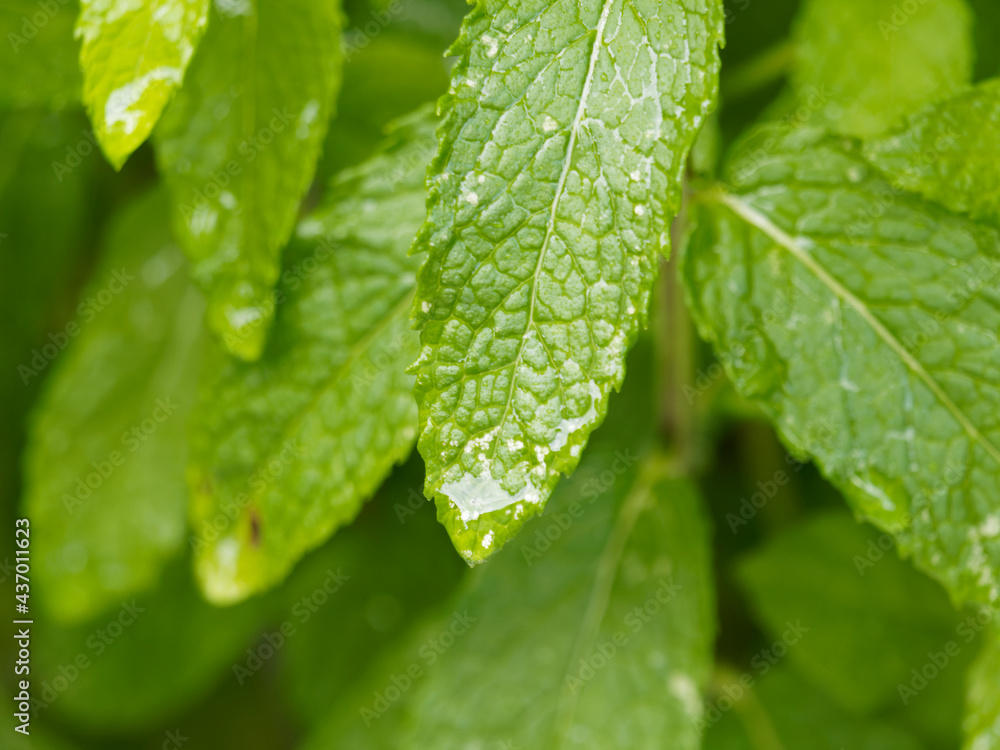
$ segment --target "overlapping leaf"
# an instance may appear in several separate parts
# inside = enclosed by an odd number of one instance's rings
[[[82,41],[80,64],[84,74],[83,99],[94,124],[95,134],[110,162],[118,169],[133,151],[146,140],[174,92],[181,85],[186,70],[207,23],[210,0],[82,0],[77,32]]]
[[[971,80],[974,57],[971,16],[965,0],[900,3],[895,0],[808,0],[804,5],[796,28],[797,62],[791,73],[793,82],[800,95],[816,86],[828,97],[822,114],[840,132],[861,136],[875,135],[885,130],[899,118],[932,101],[946,96]]]
[[[929,651],[937,651],[954,636],[959,619],[943,589],[898,558],[887,536],[857,524],[847,513],[829,513],[814,518],[773,539],[768,545],[741,561],[738,573],[758,614],[772,636],[780,636],[788,622],[801,623],[809,632],[789,650],[788,659],[850,712],[861,716],[899,701],[897,686],[909,680],[910,670],[923,664]],[[952,701],[949,705],[957,716],[961,708]],[[959,676],[958,665],[952,671]]]
[[[61,628],[50,622],[37,622],[33,634],[32,694],[36,719],[70,721],[91,731],[121,734],[154,727],[158,733],[190,702],[208,693],[221,679],[234,680],[233,664],[246,664],[246,651],[264,623],[278,611],[276,598],[257,599],[232,608],[215,608],[202,599],[190,579],[190,560],[183,555],[168,566],[158,587],[118,601],[118,606],[89,621]]]
[[[271,292],[280,272],[280,251],[292,232],[302,197],[310,183],[340,82],[340,8],[336,0],[241,0],[219,4],[181,90],[164,114],[155,136],[159,163],[173,194],[175,221],[180,241],[194,263],[194,276],[209,294],[208,323],[230,351],[247,360],[258,358],[275,310]]]
[[[765,748],[836,750],[917,750],[925,746],[916,738],[887,722],[861,719],[839,709],[829,696],[808,683],[782,663],[760,674],[755,671],[738,674],[730,672],[720,680],[714,695],[709,701],[708,714],[713,718],[708,724],[704,745],[704,750],[758,750]],[[747,677],[752,680],[750,690],[740,685]]]
[[[34,567],[50,610],[62,618],[81,619],[156,581],[164,561],[181,545],[185,524],[186,492],[183,473],[186,461],[185,420],[193,401],[202,337],[203,297],[189,282],[184,256],[171,238],[166,218],[167,196],[159,191],[140,200],[120,218],[108,240],[99,271],[81,296],[76,317],[51,335],[45,347],[35,352],[41,366],[50,351],[58,360],[32,421],[26,463],[26,504],[34,529]]]
[[[407,248],[422,219],[425,196],[423,177],[435,121],[423,113],[399,128],[383,153],[355,170],[345,172],[333,183],[326,207],[301,223],[296,241],[290,246],[276,299],[279,303],[271,342],[260,362],[245,363],[232,359],[208,369],[191,441],[195,465],[192,472],[194,535],[199,575],[206,594],[216,602],[240,599],[283,578],[298,558],[352,518],[394,465],[409,453],[416,437],[416,405],[412,395],[413,377],[404,371],[417,353],[418,343],[409,321],[418,260],[407,255]]]
[[[702,334],[714,344],[738,389],[763,405],[790,448],[813,458],[862,515],[896,534],[901,550],[940,580],[957,599],[1000,602],[1000,348],[997,337],[1000,326],[1000,234],[994,227],[952,214],[915,196],[893,190],[861,156],[857,144],[826,141],[815,132],[804,131],[771,140],[771,151],[752,149],[734,164],[736,192],[712,191],[700,195],[695,230],[683,266],[692,308]]]
[[[893,183],[906,190],[917,193],[954,211],[969,214],[974,218],[1000,225],[1000,171],[996,167],[1000,151],[1000,81],[992,79],[911,116],[905,126],[897,132],[866,142],[864,153]]]
[[[395,748],[590,748],[603,750],[699,747],[700,692],[710,672],[714,609],[708,529],[700,499],[690,483],[665,478],[658,458],[640,460],[651,420],[646,377],[630,381],[616,403],[619,408],[595,439],[579,470],[553,496],[548,513],[534,523],[535,530],[474,573],[466,588],[445,607],[442,616],[419,628],[344,705],[307,747],[357,746]]]
[[[966,700],[966,715],[964,723],[965,741],[963,746],[964,750],[997,750],[1000,746],[1000,692],[997,687],[997,676],[1000,672],[1000,640],[995,629],[988,635],[987,642],[970,672]]]
[[[644,321],[660,249],[666,250],[668,225],[677,208],[684,160],[716,96],[723,13],[718,0],[603,0],[507,3],[489,0],[474,7],[452,51],[459,56],[445,100],[438,155],[430,170],[429,215],[415,246],[428,254],[419,278],[415,308],[423,349],[415,367],[421,415],[420,449],[427,466],[426,492],[440,503],[442,519],[460,552],[473,564],[495,552],[541,507],[562,474],[572,471],[591,431],[603,418],[610,392],[623,382],[625,354]]]

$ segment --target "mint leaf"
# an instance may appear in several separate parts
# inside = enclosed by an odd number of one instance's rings
[[[264,623],[278,611],[275,598],[258,599],[233,608],[219,609],[203,601],[192,584],[187,557],[180,557],[167,567],[158,587],[117,601],[116,606],[94,619],[63,629],[46,620],[35,621],[34,636],[32,695],[38,709],[37,719],[69,721],[89,732],[123,733],[153,727],[162,738],[163,728],[186,706],[204,696],[223,679],[234,680],[232,665],[246,661],[245,651]]]
[[[111,164],[118,170],[131,153],[146,140],[174,92],[182,83],[186,69],[206,27],[210,0],[152,0],[142,3],[131,0],[81,0],[82,6],[76,33],[82,41],[80,64],[84,73],[83,99],[94,125],[95,134]]]
[[[828,696],[803,680],[784,664],[779,663],[761,674],[754,670],[739,674],[729,670],[717,677],[708,705],[708,729],[705,736],[704,750],[760,750],[764,748],[827,750],[916,750],[925,747],[917,738],[889,724],[876,720],[859,719],[839,709]],[[748,674],[754,681],[751,690],[741,688],[740,679]],[[740,696],[734,702],[730,695]]]
[[[523,549],[510,551],[475,581],[451,609],[478,618],[468,635],[457,640],[438,670],[429,675],[413,698],[410,718],[417,725],[407,747],[465,748],[473,737],[489,748],[507,740],[509,745],[529,747],[646,748],[699,748],[700,691],[709,674],[714,616],[708,529],[699,497],[691,484],[660,478],[656,464],[647,463],[616,513],[608,500],[589,508],[551,549],[534,548],[545,557],[532,567]],[[547,523],[559,525],[580,506],[575,493],[565,493]],[[597,456],[598,467],[611,465],[614,455]],[[467,716],[478,717],[470,735]],[[532,633],[525,634],[524,622],[532,622]]]
[[[996,128],[1000,120],[1000,81],[995,80],[981,84],[944,101],[930,106],[910,117],[904,129],[865,143],[864,155],[895,184],[908,191],[915,192],[952,210],[1000,225],[1000,176],[994,166],[994,156],[1000,152],[1000,137]]]
[[[320,722],[353,687],[382,652],[396,643],[418,619],[438,610],[445,596],[451,592],[467,570],[436,522],[433,505],[425,501],[417,490],[422,479],[422,466],[416,458],[394,472],[359,519],[301,562],[281,592],[298,632],[282,653],[282,677],[296,713],[311,723]],[[349,574],[350,580],[331,597],[330,605],[315,606],[314,595],[337,570]]]
[[[869,136],[883,132],[900,117],[947,95],[971,80],[974,57],[970,13],[964,0],[941,0],[903,4],[895,0],[806,0],[796,27],[797,64],[792,71],[792,82],[802,98],[808,98],[811,87],[818,87],[830,97],[823,114],[836,130],[852,135]]]
[[[461,554],[472,564],[483,560],[504,545],[529,518],[539,513],[561,474],[573,471],[589,434],[603,419],[609,395],[624,379],[624,357],[645,320],[660,249],[667,250],[669,224],[678,207],[684,162],[700,126],[715,103],[723,16],[718,0],[581,3],[570,0],[510,4],[489,0],[472,10],[452,51],[458,56],[439,134],[440,148],[429,175],[428,217],[415,246],[428,254],[420,273],[414,314],[421,331],[422,352],[415,366],[421,430],[419,447],[427,467],[426,492],[439,502],[441,518]]]
[[[646,462],[633,483],[634,471],[621,476],[604,492],[586,493],[617,459],[622,443],[592,447],[579,471],[556,494],[538,532],[542,535],[498,556],[492,565],[482,568],[445,610],[448,614],[420,629],[372,679],[305,747],[330,747],[332,738],[350,741],[375,735],[375,747],[434,748],[498,747],[687,748],[699,748],[700,691],[709,673],[714,622],[708,527],[698,495],[689,483],[663,478],[655,459]],[[412,664],[419,668],[401,704],[379,704],[378,695]]]
[[[164,114],[155,136],[159,165],[172,192],[176,231],[193,264],[194,277],[208,293],[208,323],[230,352],[251,361],[260,355],[274,311],[272,289],[279,275],[281,250],[293,230],[302,197],[309,187],[340,83],[340,9],[336,0],[260,0],[217,5],[210,27],[190,67],[185,84]]]
[[[4,71],[0,79],[0,105],[19,107],[37,105],[54,108],[59,108],[79,100],[81,92],[81,76],[79,66],[79,45],[74,39],[74,27],[79,7],[77,0],[5,0],[0,6],[0,70]]]
[[[420,114],[400,127],[382,154],[358,168],[344,172],[332,184],[326,207],[302,222],[295,242],[289,249],[277,296],[278,306],[272,339],[260,362],[250,364],[231,359],[205,370],[208,374],[192,434],[193,540],[199,577],[207,596],[218,603],[237,600],[280,581],[305,552],[320,544],[338,528],[351,521],[391,469],[410,452],[416,437],[417,408],[412,395],[413,378],[405,369],[419,351],[409,320],[418,261],[406,252],[423,216],[425,195],[423,176],[434,126],[432,118]]]
[[[861,515],[897,535],[901,550],[941,581],[957,600],[1000,601],[1000,515],[989,498],[997,497],[1000,474],[1000,432],[993,417],[1000,403],[995,374],[1000,363],[995,331],[1000,330],[1000,302],[995,281],[1000,270],[1000,232],[891,188],[860,155],[857,143],[828,141],[814,131],[800,131],[784,139],[774,136],[771,151],[735,160],[736,192],[712,191],[702,194],[693,213],[697,226],[682,265],[694,316],[703,336],[713,344],[740,393],[760,402],[791,449],[812,458]]]
[[[997,690],[996,682],[997,676],[1000,672],[1000,640],[995,629],[988,631],[985,646],[978,656],[969,674],[966,701],[966,716],[964,722],[965,740],[963,750],[997,750],[1000,746],[1000,694]]]
[[[846,513],[824,513],[784,532],[740,562],[738,576],[769,634],[778,638],[789,622],[801,622],[809,632],[788,651],[788,658],[807,676],[833,696],[845,709],[858,715],[898,702],[897,684],[908,682],[911,669],[924,663],[928,652],[940,650],[954,635],[959,619],[943,590],[897,557],[890,537],[858,524]]]
[[[88,288],[81,294],[76,317],[52,335],[47,346],[62,351],[31,421],[25,468],[25,502],[33,524],[34,569],[48,607],[58,618],[76,620],[92,616],[125,596],[149,587],[158,577],[164,561],[175,553],[184,535],[186,497],[184,478],[187,449],[184,431],[198,369],[204,304],[200,294],[189,283],[183,254],[173,242],[166,221],[166,196],[158,191],[139,200],[120,216],[107,241],[101,264]]]

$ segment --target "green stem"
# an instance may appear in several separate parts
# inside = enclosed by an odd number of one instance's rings
[[[747,689],[733,703],[733,707],[744,728],[754,750],[786,750],[767,711],[751,687]],[[710,687],[713,693],[722,694],[723,688],[738,684],[742,678],[733,668],[719,664],[713,676]]]

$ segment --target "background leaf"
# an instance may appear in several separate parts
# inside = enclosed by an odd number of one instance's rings
[[[838,132],[867,137],[884,131],[898,119],[923,105],[943,97],[971,81],[974,57],[971,16],[965,0],[938,0],[903,4],[893,0],[806,0],[796,30],[798,64],[793,71],[793,82],[801,97],[812,86],[819,87],[830,99],[824,110],[825,118]]]
[[[994,750],[1000,746],[1000,693],[997,689],[996,677],[1000,672],[1000,643],[994,630],[987,635],[985,648],[979,656],[969,676],[968,692],[966,697],[967,709],[964,727],[966,740],[963,746],[964,750]]]
[[[191,65],[185,84],[165,113],[155,135],[158,163],[172,192],[175,225],[179,240],[193,262],[194,277],[208,293],[208,323],[230,352],[250,361],[259,357],[275,309],[271,291],[279,275],[281,249],[293,231],[299,205],[311,181],[340,83],[340,12],[337,0],[249,0],[217,5],[208,32]]]
[[[205,29],[210,0],[83,0],[76,34],[82,41],[80,64],[84,73],[83,99],[94,123],[95,134],[110,162],[118,169],[133,151],[146,140],[175,90],[180,87],[188,64]]]
[[[408,456],[416,436],[416,405],[412,396],[413,378],[404,371],[417,353],[417,337],[410,327],[409,316],[418,259],[407,257],[407,248],[423,216],[426,148],[435,121],[423,113],[398,129],[382,154],[362,166],[342,173],[331,187],[326,206],[301,223],[296,242],[289,249],[278,292],[275,331],[262,359],[254,364],[230,359],[208,368],[193,432],[193,525],[199,577],[206,594],[217,603],[237,600],[280,581],[303,553],[320,544],[339,527],[351,520],[397,462]]]
[[[762,748],[813,748],[820,750],[915,750],[922,747],[919,740],[903,731],[882,722],[854,718],[839,709],[829,697],[804,681],[791,670],[780,664],[756,679],[751,691],[743,690],[740,700],[725,702],[729,695],[737,695],[741,675],[731,674],[717,688],[719,692],[710,704],[709,715],[715,716],[711,708],[733,706],[711,723],[705,737],[704,750],[758,750]]]
[[[769,633],[776,638],[789,622],[799,622],[810,630],[788,653],[789,660],[853,714],[866,714],[899,701],[897,685],[907,682],[912,668],[922,666],[930,651],[938,652],[954,636],[959,618],[943,590],[897,557],[890,536],[860,525],[846,513],[824,513],[776,537],[740,563],[738,574]],[[954,701],[950,707],[958,715],[962,706]]]
[[[167,223],[165,194],[157,191],[139,200],[122,215],[108,237],[100,268],[78,302],[77,317],[52,335],[49,345],[57,350],[65,347],[33,418],[26,462],[26,506],[35,524],[35,566],[49,609],[60,618],[81,619],[94,615],[122,597],[146,588],[156,580],[164,560],[173,555],[183,540],[186,499],[184,474],[187,452],[184,430],[198,372],[204,304],[199,292],[189,284],[184,256],[171,239]],[[45,364],[43,354],[33,358],[32,366]]]
[[[925,109],[909,118],[904,128],[865,143],[864,151],[866,158],[882,171],[893,184],[938,203],[954,211],[970,215],[974,218],[1000,225],[1000,176],[994,166],[993,155],[1000,153],[1000,138],[997,133],[997,124],[1000,120],[1000,80],[991,80]]]
[[[1000,476],[1000,438],[994,418],[1000,396],[996,383],[1000,302],[990,281],[999,267],[1000,236],[994,228],[949,213],[908,194],[896,194],[858,154],[858,148],[805,131],[772,139],[772,149],[733,163],[738,193],[706,193],[697,211],[697,226],[682,265],[693,314],[703,336],[713,344],[740,392],[760,402],[791,450],[814,458],[824,473],[842,490],[858,513],[897,535],[903,554],[913,555],[918,566],[941,580],[957,600],[1000,601],[1000,521],[993,504]]]

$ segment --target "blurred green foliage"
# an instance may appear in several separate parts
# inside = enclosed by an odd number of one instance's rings
[[[1000,748],[999,640],[983,610],[957,608],[939,585],[898,557],[891,537],[850,518],[843,499],[810,464],[787,452],[758,407],[737,395],[707,345],[663,347],[655,326],[629,356],[628,379],[571,478],[562,480],[548,509],[491,561],[470,572],[422,494],[424,465],[415,453],[393,467],[414,436],[389,451],[366,422],[349,434],[356,450],[382,445],[374,492],[350,473],[302,478],[314,492],[300,506],[274,501],[271,512],[294,514],[303,538],[266,580],[275,587],[228,608],[209,604],[193,572],[197,552],[191,507],[190,426],[232,402],[218,420],[240,415],[228,441],[214,435],[197,446],[225,484],[238,487],[263,459],[246,437],[274,430],[292,389],[282,370],[290,360],[317,375],[307,388],[329,387],[326,371],[354,361],[352,343],[325,340],[311,309],[360,321],[365,292],[339,297],[346,254],[300,288],[283,287],[289,301],[245,348],[229,346],[251,364],[224,355],[202,321],[206,301],[195,280],[229,313],[303,259],[306,239],[342,230],[372,276],[416,268],[402,253],[421,217],[393,180],[415,191],[434,148],[384,140],[387,126],[447,92],[450,61],[444,57],[468,8],[458,0],[355,0],[343,6],[261,0],[262,37],[290,20],[281,44],[261,48],[248,36],[254,0],[215,0],[205,41],[227,34],[216,61],[192,60],[193,86],[147,122],[154,135],[116,172],[106,163],[84,110],[76,0],[5,0],[0,8],[0,524],[4,608],[13,598],[14,518],[32,518],[32,689],[36,702],[30,739],[3,728],[0,748],[134,750],[166,748],[602,748],[664,747],[721,750],[928,750]],[[867,134],[966,83],[1000,74],[1000,14],[992,0],[940,2],[933,19],[907,26],[905,44],[883,45],[877,22],[894,4],[810,0],[726,0],[721,105],[696,149],[693,172],[708,178],[761,119]],[[244,214],[220,190],[211,202],[224,224],[179,221],[164,186],[195,192],[239,150],[240,137],[204,138],[206,133],[256,134],[288,97],[299,105],[286,142],[244,175],[257,207]],[[227,268],[246,270],[228,238],[254,233],[259,287],[230,284]],[[14,625],[3,619],[0,694],[13,697]],[[653,601],[666,580],[680,586],[660,615],[629,621],[634,606]],[[327,541],[329,496],[342,489],[351,502],[341,529]],[[243,548],[260,550],[261,516],[238,508]],[[609,667],[593,660],[620,629],[629,633]],[[146,434],[141,426],[164,398],[178,408]],[[811,108],[808,87],[829,78],[828,99]],[[655,305],[672,311],[671,264]],[[224,543],[212,550],[224,565],[237,554]],[[365,225],[366,201],[378,201],[378,220]],[[116,292],[108,285],[121,268],[131,279]],[[136,425],[145,437],[133,452],[126,437]],[[396,265],[377,260],[387,246],[401,257]],[[322,36],[343,33],[340,54]],[[894,68],[889,78],[870,75],[879,64]],[[85,498],[78,483],[98,474]],[[637,458],[619,471],[622,451]]]

